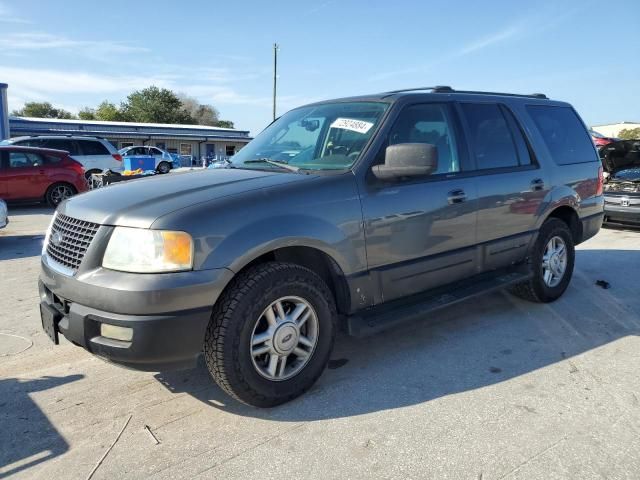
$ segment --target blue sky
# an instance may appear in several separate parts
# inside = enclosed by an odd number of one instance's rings
[[[0,82],[9,83],[9,109],[19,108],[25,101],[47,101],[72,111],[97,104],[105,99],[118,103],[131,91],[153,84],[185,93],[215,106],[238,127],[258,133],[271,119],[272,43],[279,42],[279,113],[309,101],[416,86],[449,85],[458,88],[528,93],[539,92],[573,103],[588,124],[640,120],[640,38],[637,25],[640,12],[639,0],[581,1],[457,1],[353,0],[216,2],[212,1],[74,1],[0,0]]]

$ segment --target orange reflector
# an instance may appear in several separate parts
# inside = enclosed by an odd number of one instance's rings
[[[189,234],[182,232],[161,232],[164,243],[164,258],[166,262],[190,268],[192,267],[192,255],[193,251],[192,240]]]

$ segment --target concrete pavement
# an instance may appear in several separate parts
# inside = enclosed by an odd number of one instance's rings
[[[109,365],[65,341],[55,348],[41,329],[37,305],[38,254],[51,211],[29,206],[10,210],[11,225],[0,231],[0,457],[0,478],[85,478],[115,438],[130,414],[132,420],[93,478],[98,479],[127,478],[179,479],[184,478],[341,479],[378,478],[489,479],[635,479],[640,478],[640,231],[606,230],[578,248],[574,279],[564,297],[550,305],[531,304],[501,292],[454,306],[419,324],[412,324],[362,341],[339,336],[330,367],[308,394],[286,405],[270,410],[256,410],[233,401],[212,383],[203,365],[192,371],[157,374],[136,372]],[[596,280],[608,280],[612,288],[605,290],[595,285]],[[146,424],[161,443],[157,445],[145,428]]]

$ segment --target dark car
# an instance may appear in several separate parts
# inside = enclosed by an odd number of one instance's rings
[[[82,165],[70,157],[68,152],[48,149],[14,146],[0,146],[0,197],[8,202],[23,201],[45,201],[54,208],[64,200],[88,189]]]
[[[616,224],[626,224],[640,226],[640,140],[625,140],[612,143],[600,149],[600,155],[606,174],[606,178],[604,186],[605,212],[605,223]]]
[[[584,123],[570,105],[544,96],[455,91],[449,87],[433,87],[327,101],[296,108],[275,121],[222,168],[185,173],[116,185],[68,200],[59,207],[46,236],[39,286],[43,327],[55,342],[61,332],[68,340],[115,364],[151,371],[192,366],[203,350],[211,376],[227,392],[244,403],[264,407],[285,403],[310,388],[326,367],[338,328],[358,337],[397,326],[400,321],[434,318],[429,312],[502,287],[534,302],[552,302],[561,296],[570,282],[574,264],[574,246],[598,233],[603,219],[602,166]]]

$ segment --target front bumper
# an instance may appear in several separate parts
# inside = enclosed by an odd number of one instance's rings
[[[630,224],[640,225],[640,199],[637,197],[626,197],[627,206],[622,206],[621,197],[614,197],[609,201],[605,201],[605,207],[604,211],[605,215],[605,223]]]
[[[225,269],[150,275],[131,274],[106,270],[101,268],[75,276],[62,275],[50,267],[46,254],[42,259],[42,268],[39,284],[40,300],[44,308],[53,309],[56,313],[57,330],[71,342],[106,360],[126,367],[148,371],[158,371],[192,367],[201,351],[207,326],[209,322],[213,305],[232,276],[232,272]],[[101,323],[130,328],[134,331],[131,341],[117,340],[101,336]]]

